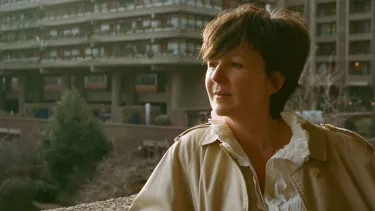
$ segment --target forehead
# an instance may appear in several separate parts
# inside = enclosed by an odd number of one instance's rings
[[[262,59],[262,57],[258,50],[253,47],[247,43],[245,42],[237,46],[231,50],[227,52],[223,52],[214,58],[210,59],[208,59],[208,61],[212,60],[230,58],[239,58],[249,61],[247,60],[251,60]]]

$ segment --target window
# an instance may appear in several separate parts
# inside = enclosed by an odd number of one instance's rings
[[[354,34],[369,33],[371,32],[371,21],[369,20],[360,20],[358,21],[351,21],[349,26],[350,34]]]
[[[58,55],[58,54],[57,50],[51,50],[50,53],[50,57],[53,58],[57,57]]]
[[[79,49],[72,49],[71,51],[71,55],[74,57],[76,57],[80,55],[80,53]]]
[[[64,57],[70,57],[71,53],[71,51],[67,49],[65,51],[64,49],[63,55],[64,53]]]
[[[78,36],[80,32],[80,29],[77,27],[75,27],[71,29],[71,34],[74,36]]]
[[[171,20],[171,26],[172,24],[174,28],[178,26],[179,24],[179,16],[176,14],[174,14],[170,16]]]
[[[326,56],[335,55],[336,47],[336,43],[334,42],[328,42],[326,43],[318,43],[317,46],[317,50],[316,55],[319,56]]]
[[[354,62],[350,62],[349,67],[349,74],[352,75],[368,75],[370,74],[370,70],[371,66],[370,61],[352,61]]]
[[[157,83],[157,74],[139,74],[141,75],[137,75],[137,80],[136,78],[137,84],[138,85],[156,85]]]
[[[102,89],[106,88],[107,84],[107,76],[105,75],[88,75],[90,76],[85,76],[84,82],[85,84],[85,88],[94,89]]]
[[[59,77],[57,76],[48,76],[44,77],[44,84],[47,85],[58,85],[59,83]]]
[[[371,0],[351,0],[350,3],[350,13],[357,13],[370,12],[371,10]]]
[[[54,38],[52,37],[57,37],[58,33],[59,32],[55,29],[53,29],[49,31],[49,37]]]
[[[317,5],[317,16],[320,17],[327,16],[336,15],[336,2],[332,2],[328,3],[321,3]]]
[[[336,67],[334,62],[318,62],[316,65],[316,69],[318,74],[321,75],[327,75],[334,72]]]
[[[177,41],[169,41],[168,44],[167,49],[168,47],[168,54],[176,54],[174,55],[178,54],[178,45],[179,45]]]
[[[321,23],[317,24],[317,36],[334,36],[336,33],[336,23]]]
[[[371,47],[371,43],[370,40],[366,40],[368,41],[353,41],[349,43],[349,54],[353,55],[360,54],[369,54],[371,50],[370,45]]]
[[[103,24],[102,24],[100,29],[101,29],[102,32],[109,31],[110,29],[110,25],[107,23]]]
[[[64,29],[63,34],[65,36],[70,36],[71,34],[71,29]]]

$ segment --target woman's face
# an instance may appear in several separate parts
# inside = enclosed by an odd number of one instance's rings
[[[245,44],[243,44],[238,47],[218,58],[215,58],[207,61],[208,69],[207,68],[205,83],[211,106],[214,112],[220,116],[238,116],[252,114],[266,110],[268,113],[270,95],[278,90],[277,85],[271,81],[271,78],[267,76],[265,69],[265,64],[263,59],[259,52]]]

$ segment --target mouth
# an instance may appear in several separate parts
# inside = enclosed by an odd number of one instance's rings
[[[213,93],[215,97],[220,98],[232,96],[228,93],[224,92],[217,91]]]

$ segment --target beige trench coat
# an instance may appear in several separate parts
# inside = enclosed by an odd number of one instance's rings
[[[225,148],[211,132],[209,124],[205,124],[189,129],[177,137],[175,142],[166,153],[131,206],[130,211],[211,211],[244,211],[249,210],[248,195],[244,178],[238,165],[226,152]],[[300,195],[307,210],[312,211],[375,211],[375,148],[361,137],[351,132],[328,125],[315,125],[301,118],[300,122],[305,130],[309,132],[310,142],[309,147],[311,152],[310,159],[294,172],[290,173],[291,180]]]

